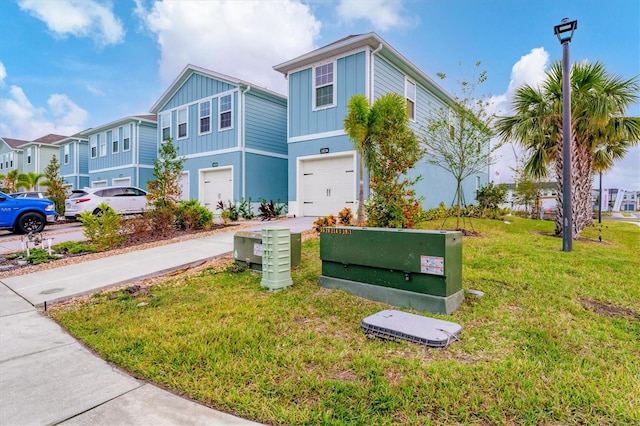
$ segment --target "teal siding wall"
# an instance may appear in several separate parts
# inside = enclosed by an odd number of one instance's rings
[[[138,164],[143,165],[153,165],[154,161],[157,157],[157,152],[158,148],[157,141],[157,126],[146,123],[141,123],[139,126],[139,155]]]
[[[360,52],[355,54],[340,58],[336,62],[336,66],[334,83],[337,87],[335,102],[337,106],[313,111],[312,98],[314,88],[312,79],[313,73],[311,68],[292,73],[289,77],[289,137],[334,131],[343,129],[343,120],[346,113],[346,107],[349,100],[354,94],[365,94],[366,60],[365,52]]]
[[[278,103],[263,97],[250,91],[245,96],[245,146],[248,148],[277,153],[287,155],[287,149],[286,99]]]
[[[57,157],[58,157],[60,165],[60,175],[63,176],[74,175],[76,172],[76,163],[79,159],[77,158],[76,151],[77,141],[70,141],[60,145],[59,144]],[[69,160],[68,164],[65,164],[64,159],[64,154],[65,146],[68,147],[69,153]]]
[[[88,141],[80,141],[77,143],[78,157],[74,160],[78,162],[78,169],[79,173],[84,174],[88,174],[88,159],[89,161]]]
[[[162,111],[173,109],[183,105],[192,103],[214,95],[236,89],[236,86],[210,77],[199,74],[193,74],[179,89],[166,105],[164,105]]]
[[[287,194],[287,160],[279,158],[251,154],[247,153],[245,158],[246,176],[246,189],[245,198],[250,199],[254,202],[258,202],[262,199],[277,201],[282,203],[288,201]]]
[[[109,137],[109,141],[107,149],[110,167],[114,167],[123,166],[123,167],[132,165],[134,160],[133,150],[131,149],[125,151],[123,148],[123,137],[124,133],[123,129],[127,126],[130,130],[130,135],[132,135],[136,126],[132,123],[126,123],[125,125],[112,129],[111,135]],[[117,152],[113,152],[113,142],[114,138],[117,138],[118,144],[118,148]],[[132,136],[131,139],[132,141],[135,136]],[[154,136],[155,138],[155,131]]]
[[[102,181],[106,180],[108,186],[112,186],[112,180],[114,179],[130,177],[131,179],[131,184],[134,186],[138,186],[137,177],[137,168],[132,166],[128,167],[123,167],[118,169],[95,172],[90,172],[90,182],[89,186],[96,181]]]

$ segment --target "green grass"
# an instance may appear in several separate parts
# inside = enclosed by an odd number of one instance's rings
[[[320,269],[318,239],[304,242],[302,264],[293,271],[294,287],[274,294],[260,288],[260,275],[247,271],[240,273],[206,271],[197,276],[176,278],[151,288],[151,292],[134,296],[123,293],[97,295],[84,304],[51,311],[51,315],[102,356],[131,372],[210,406],[247,418],[271,424],[342,424],[346,425],[423,424],[640,424],[640,226],[609,221],[602,231],[603,243],[598,243],[599,229],[587,228],[582,235],[594,241],[574,241],[572,253],[561,252],[562,239],[548,236],[553,230],[553,222],[511,218],[509,224],[500,221],[472,220],[472,225],[482,236],[463,238],[463,287],[483,290],[484,298],[469,297],[453,315],[431,315],[463,325],[461,340],[445,349],[426,348],[405,342],[393,342],[366,338],[360,329],[361,319],[389,306],[317,286]]]

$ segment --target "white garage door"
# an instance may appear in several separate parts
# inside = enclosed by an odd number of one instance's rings
[[[302,161],[299,176],[299,181],[303,216],[320,216],[335,215],[346,206],[355,211],[356,205],[356,173],[353,153],[346,156],[330,157],[320,157]]]
[[[112,186],[131,186],[131,177],[128,177],[124,178],[116,178],[112,179]]]
[[[190,193],[189,176],[189,172],[182,172],[180,177],[179,184],[181,190],[181,194],[180,199],[184,201],[186,201],[190,199]]]
[[[218,214],[222,211],[216,211],[216,206],[219,201],[223,201],[226,205],[229,200],[233,200],[233,190],[232,168],[224,168],[200,171],[200,197],[202,204],[206,206],[211,211]]]

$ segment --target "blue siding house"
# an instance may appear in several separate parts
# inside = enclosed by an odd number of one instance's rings
[[[78,134],[57,141],[53,144],[59,147],[58,157],[60,165],[60,175],[64,180],[64,185],[70,190],[77,189],[90,186],[88,167],[88,139]]]
[[[196,199],[215,213],[217,202],[249,200],[256,203],[263,199],[285,202],[287,198],[287,102],[285,96],[236,78],[188,64],[157,102],[151,107],[151,112],[158,115],[158,145],[171,137],[180,156],[185,158],[182,186],[184,199]]]
[[[119,120],[81,132],[82,136],[88,140],[88,165],[89,183],[90,187],[115,186],[135,186],[146,190],[148,180],[153,180],[153,164],[157,156],[157,144],[156,140],[157,128],[156,115],[137,115],[123,118]]]
[[[357,208],[358,159],[352,142],[344,131],[343,122],[347,112],[347,103],[354,94],[364,94],[372,103],[386,93],[395,92],[405,97],[412,127],[418,136],[427,116],[433,111],[453,105],[455,99],[374,32],[345,38],[281,64],[274,66],[275,70],[284,74],[289,83],[288,106],[288,184],[289,213],[304,216],[324,216],[337,213],[344,207],[349,207],[355,212]],[[436,207],[441,201],[448,203],[453,199],[456,187],[453,177],[423,158],[409,174],[424,176],[415,188],[418,196],[424,196],[424,208]],[[477,185],[488,182],[488,165],[486,173],[468,178],[462,185],[467,199],[472,201]]]
[[[18,172],[22,172],[22,168],[21,170],[23,150],[19,147],[30,142],[24,140],[2,137],[0,140],[0,175],[6,175],[13,170],[18,170]],[[2,186],[2,182],[0,182],[0,187]]]

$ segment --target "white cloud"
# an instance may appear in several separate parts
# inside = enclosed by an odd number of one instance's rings
[[[4,81],[7,75],[6,69],[3,63],[0,60],[0,87],[3,87],[4,85]]]
[[[104,5],[92,0],[59,0],[55,1],[45,0],[20,0],[18,3],[21,9],[44,22],[51,31],[58,36],[63,37],[70,35],[78,37],[87,37],[93,39],[98,45],[103,46],[120,43],[124,40],[125,31],[121,21],[112,13],[111,6]]]
[[[402,1],[396,0],[340,0],[337,8],[337,12],[341,20],[347,22],[362,20],[369,21],[372,26],[377,30],[385,31],[397,27],[401,27],[409,24],[409,19],[402,16]]]
[[[546,71],[549,64],[549,54],[542,48],[534,48],[527,54],[521,57],[519,61],[514,64],[512,68],[510,79],[506,92],[500,95],[493,96],[489,99],[491,112],[500,115],[507,115],[511,113],[511,104],[516,90],[523,85],[537,86],[544,80]],[[520,147],[507,143],[495,152],[496,162],[491,168],[491,174],[490,179],[498,183],[508,183],[513,182],[513,168],[517,167],[517,162],[522,159],[523,153]]]
[[[47,102],[48,108],[34,106],[29,100],[23,90],[17,86],[11,86],[9,91],[10,97],[6,98],[0,98],[0,116],[2,120],[0,124],[0,135],[7,137],[28,140],[32,140],[50,133],[70,136],[86,128],[88,117],[87,111],[78,106],[65,95],[61,94],[52,94]]]
[[[137,1],[136,12],[146,28],[154,34],[161,50],[160,69],[161,78],[166,82],[171,82],[188,63],[203,67],[270,88],[286,94],[286,82],[282,75],[272,70],[273,66],[313,49],[315,41],[318,37],[321,25],[307,5],[295,0],[249,1],[223,1],[207,2],[186,0],[182,2],[163,0],[154,2],[149,10],[145,9],[141,1]]]

